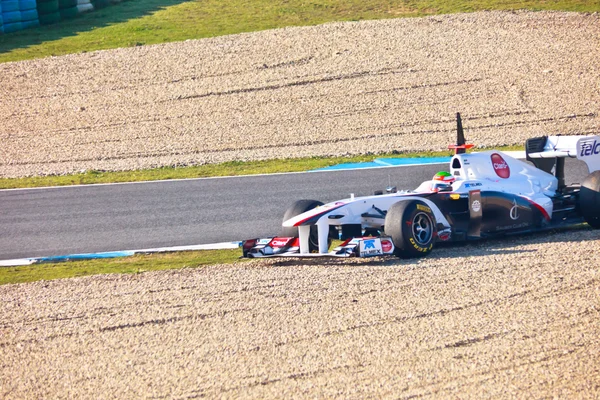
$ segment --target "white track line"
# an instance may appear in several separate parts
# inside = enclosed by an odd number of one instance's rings
[[[241,242],[236,241],[232,242],[223,242],[219,243],[168,247],[132,250],[116,251],[93,253],[74,254],[48,257],[38,257],[4,260],[0,260],[0,267],[5,267],[24,266],[38,263],[59,262],[74,260],[101,259],[123,257],[139,254],[145,254],[171,252],[186,251],[209,250],[235,249],[239,248]]]

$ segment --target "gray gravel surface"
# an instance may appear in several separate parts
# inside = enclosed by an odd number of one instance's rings
[[[86,169],[125,170],[168,165],[182,165],[301,156],[337,155],[388,151],[441,150],[454,140],[454,112],[462,111],[470,140],[482,146],[521,144],[527,137],[545,134],[583,134],[600,132],[600,15],[556,12],[483,12],[423,18],[352,22],[276,30],[152,46],[112,50],[4,64],[0,64],[0,177],[66,173]]]
[[[301,398],[329,397],[352,398],[598,398],[600,394],[600,277],[599,232],[585,229],[567,232],[515,238],[456,247],[437,248],[431,257],[418,261],[392,259],[314,261],[282,260],[258,261],[242,264],[129,275],[107,275],[0,287],[0,397],[4,399],[27,398]]]

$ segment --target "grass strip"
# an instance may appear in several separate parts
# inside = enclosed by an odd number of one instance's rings
[[[152,254],[110,259],[103,259],[37,264],[14,267],[0,267],[0,285],[67,278],[110,273],[129,274],[151,271],[191,268],[196,268],[210,265],[229,264],[236,262],[245,262],[249,259],[239,259],[242,252],[238,249],[230,250],[207,250]]]
[[[51,25],[0,35],[0,62],[15,61],[106,49],[154,44],[203,38],[292,26],[306,26],[335,21],[350,21],[410,17],[487,10],[553,10],[587,12],[600,12],[600,3],[596,0],[455,0],[451,1],[443,0],[313,0],[308,2],[303,0],[142,0],[127,0],[118,4]]]
[[[307,171],[345,163],[370,162],[377,158],[418,158],[451,156],[449,151],[441,152],[399,153],[374,154],[334,157],[315,157],[280,159],[245,162],[236,161],[217,164],[209,164],[196,166],[174,167],[165,167],[143,170],[113,172],[92,170],[74,174],[27,177],[19,178],[0,178],[0,189],[27,188],[110,183],[147,181],[212,177],[234,176]],[[494,149],[507,151],[514,150],[523,150],[523,146],[503,146]],[[476,149],[481,152],[486,149]]]

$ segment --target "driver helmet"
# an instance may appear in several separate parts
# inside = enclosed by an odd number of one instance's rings
[[[450,174],[450,173],[445,171],[441,171],[434,175],[432,180],[431,187],[431,192],[437,192],[442,189],[446,189],[451,188],[451,184],[455,181],[455,177]]]
[[[443,171],[436,173],[433,177],[433,181],[446,183],[447,184],[452,184],[456,180],[454,176],[453,176],[449,173],[450,172]]]

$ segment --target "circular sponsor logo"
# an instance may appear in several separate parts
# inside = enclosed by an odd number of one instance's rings
[[[491,155],[491,159],[492,165],[494,170],[498,176],[505,179],[510,177],[510,169],[507,163],[500,154],[496,153]]]
[[[392,242],[388,240],[381,240],[381,243],[382,249],[384,253],[388,253],[392,251]]]
[[[474,200],[471,205],[472,208],[474,212],[479,212],[481,209],[481,204],[479,200]]]

